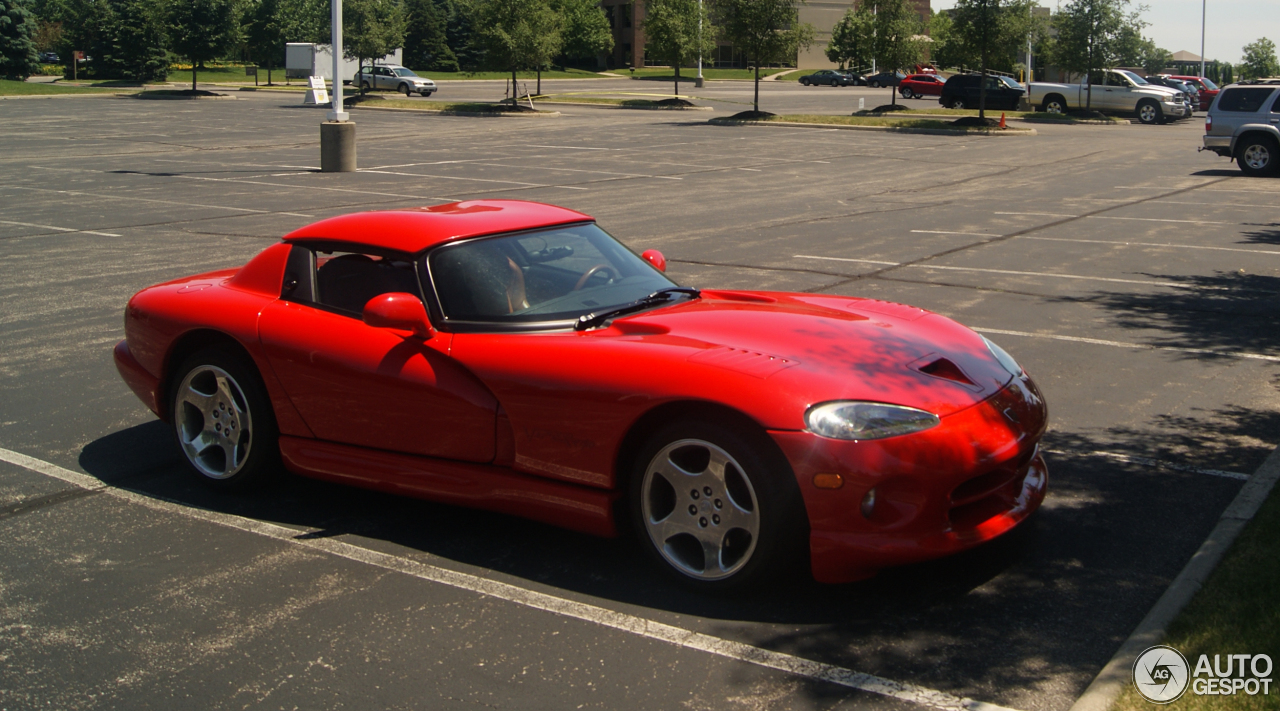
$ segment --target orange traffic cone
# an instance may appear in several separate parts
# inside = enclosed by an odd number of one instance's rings
[[[1005,113],[1002,112],[1001,118],[999,124],[999,128],[1003,129],[1007,128],[1006,121]]]

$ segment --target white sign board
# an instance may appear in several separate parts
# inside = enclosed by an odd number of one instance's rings
[[[324,76],[309,76],[309,89],[326,89],[327,87]]]
[[[327,105],[332,102],[327,93],[325,78],[322,76],[309,76],[308,83],[309,88],[304,99],[304,105]]]

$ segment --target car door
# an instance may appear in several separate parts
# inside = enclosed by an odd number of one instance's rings
[[[405,255],[314,251],[302,246],[294,246],[284,282],[294,284],[291,291],[262,311],[259,322],[260,339],[274,372],[308,426],[318,439],[363,447],[474,462],[493,461],[498,405],[492,393],[473,375],[449,356],[450,334],[436,333],[426,340],[398,331],[365,325],[360,312],[366,300],[381,293],[406,292],[422,297],[412,259]]]

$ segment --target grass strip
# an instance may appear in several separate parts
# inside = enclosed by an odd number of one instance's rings
[[[955,126],[948,121],[938,119],[916,118],[848,116],[838,115],[785,114],[773,116],[763,119],[763,121],[778,123],[871,126],[899,128],[944,130],[948,131],[986,133],[992,129],[981,127],[973,127]]]
[[[1170,625],[1165,643],[1181,651],[1193,670],[1201,653],[1208,655],[1212,665],[1214,655],[1241,654],[1268,654],[1280,669],[1280,605],[1276,602],[1280,585],[1280,486],[1276,486],[1255,517],[1236,540],[1218,568],[1188,605]],[[1170,707],[1185,711],[1256,711],[1280,709],[1280,675],[1273,670],[1270,695],[1197,696],[1191,688]],[[1154,708],[1130,685],[1113,707],[1113,711],[1149,711]]]
[[[118,93],[121,89],[113,89],[71,86],[62,86],[55,84],[34,83],[8,80],[0,80],[0,96],[26,96],[49,95]]]

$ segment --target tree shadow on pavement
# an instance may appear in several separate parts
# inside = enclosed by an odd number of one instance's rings
[[[1243,243],[1260,244],[1280,245],[1280,229],[1260,229],[1253,231],[1243,233],[1244,238]],[[1280,228],[1280,225],[1273,224],[1269,226]]]

